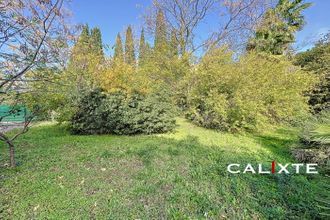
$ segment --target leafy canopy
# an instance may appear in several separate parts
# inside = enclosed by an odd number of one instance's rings
[[[231,57],[231,53],[225,48],[220,48],[209,52],[202,60],[195,71],[186,79],[186,83],[191,89],[186,92],[188,107],[187,116],[196,123],[205,127],[218,129],[235,131],[243,129],[253,130],[262,127],[262,125],[281,122],[288,122],[304,115],[308,112],[307,98],[303,96],[304,92],[313,85],[314,79],[312,75],[303,71],[299,68],[292,65],[289,61],[284,58],[273,56],[259,55],[254,53],[250,53],[240,58],[239,62],[234,62]]]

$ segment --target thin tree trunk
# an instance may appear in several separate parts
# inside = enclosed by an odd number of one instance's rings
[[[0,140],[7,144],[7,145],[9,149],[9,154],[10,158],[9,163],[10,161],[10,167],[14,168],[15,166],[16,168],[15,157],[15,146],[13,142],[13,139],[11,139],[4,134],[5,133],[0,132]]]
[[[15,149],[14,140],[21,135],[27,132],[29,128],[30,127],[28,127],[31,122],[33,118],[34,117],[32,117],[27,118],[26,116],[25,120],[27,120],[24,123],[24,127],[21,131],[17,133],[12,137],[11,138],[6,135],[5,133],[0,131],[0,140],[4,142],[8,145],[9,149],[10,163],[10,167],[12,167],[12,168],[16,167],[15,156]]]
[[[9,145],[10,160],[10,167],[14,168],[15,166],[16,168],[15,155],[15,148],[14,144],[10,141],[7,141],[8,147]]]

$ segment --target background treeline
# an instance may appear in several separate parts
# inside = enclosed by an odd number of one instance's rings
[[[98,126],[94,133],[123,133],[128,134],[170,131],[174,126],[173,115],[181,115],[201,126],[218,130],[235,132],[247,130],[253,131],[277,124],[286,123],[298,125],[313,114],[329,111],[329,38],[325,37],[310,50],[302,53],[294,54],[291,46],[295,41],[295,33],[302,29],[305,22],[302,12],[311,5],[302,1],[279,0],[275,5],[262,3],[251,5],[255,9],[263,8],[261,17],[253,24],[253,30],[246,39],[238,31],[234,34],[242,36],[239,40],[227,29],[211,35],[202,45],[196,45],[196,27],[217,3],[210,1],[194,2],[190,4],[178,4],[178,8],[185,11],[180,19],[170,13],[172,1],[158,0],[150,9],[146,17],[146,23],[139,36],[134,35],[132,26],[128,26],[124,38],[118,33],[115,43],[113,56],[107,57],[104,53],[101,32],[98,28],[90,28],[86,25],[82,27],[82,31],[73,48],[67,65],[64,70],[52,75],[53,79],[58,82],[49,86],[48,90],[57,92],[45,93],[26,97],[31,105],[42,103],[44,117],[54,117],[60,121],[70,121],[73,132],[90,134]],[[118,114],[118,118],[125,118],[125,122],[116,118],[116,125],[108,126],[112,116]],[[40,69],[38,73],[49,74],[54,70]],[[237,21],[245,24],[252,14]],[[157,126],[145,126],[144,123],[157,123]],[[196,52],[198,48],[203,48],[204,53]],[[121,125],[125,123],[125,130],[118,129]],[[141,129],[134,129],[136,125],[141,125]],[[32,89],[38,87],[37,83],[32,85]],[[125,116],[117,112],[126,111]],[[164,98],[154,98],[155,94]],[[98,114],[97,119],[90,120]],[[199,9],[193,12],[194,6]],[[95,98],[96,94],[103,99]],[[244,46],[237,47],[237,43]]]

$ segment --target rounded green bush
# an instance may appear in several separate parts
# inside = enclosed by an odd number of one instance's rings
[[[173,130],[175,126],[174,111],[167,96],[163,94],[156,94],[144,95],[136,92],[129,94],[124,91],[120,91],[107,94],[100,89],[96,89],[81,99],[77,112],[74,115],[71,120],[71,131],[75,134],[127,134],[125,135],[142,134],[163,133]]]

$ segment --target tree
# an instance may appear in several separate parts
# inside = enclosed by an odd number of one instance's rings
[[[194,42],[195,32],[200,23],[208,14],[210,10],[216,1],[214,0],[175,0],[177,1],[169,0],[154,0],[152,10],[157,13],[156,20],[155,22],[149,22],[154,18],[146,16],[146,20],[150,20],[146,23],[155,23],[160,29],[157,34],[157,27],[155,35],[161,35],[157,38],[164,41],[166,39],[165,35],[170,35],[170,32],[164,32],[168,29],[175,30],[177,37],[178,42],[180,46],[180,53],[181,55],[187,52],[195,50],[195,46]]]
[[[141,32],[139,47],[139,65],[142,65],[146,58],[147,52],[147,47],[144,34],[144,29],[142,29]]]
[[[12,107],[8,114],[14,114],[18,112],[17,106],[22,104],[21,94],[29,92],[28,83],[34,81],[47,82],[47,80],[41,76],[37,78],[34,74],[33,78],[28,77],[27,73],[31,72],[40,67],[49,67],[54,66],[58,67],[65,63],[66,53],[62,53],[66,48],[70,33],[66,20],[66,16],[63,4],[63,0],[50,0],[46,1],[32,0],[4,0],[0,2],[0,22],[1,26],[0,37],[0,70],[1,78],[0,83],[1,99],[1,104],[8,104]],[[15,168],[15,149],[14,140],[22,134],[28,131],[31,122],[37,110],[31,109],[31,114],[25,115],[23,123],[20,130],[11,137],[1,129],[0,136],[0,140],[5,142],[8,146],[10,154],[10,166]],[[1,117],[0,121],[5,120],[5,117]]]
[[[100,64],[104,59],[104,54],[103,50],[102,39],[101,32],[99,28],[96,27],[91,30],[91,38],[90,42],[92,47],[93,52],[97,57],[100,61],[99,60]]]
[[[265,14],[261,22],[256,31],[255,36],[249,42],[247,46],[247,50],[253,50],[265,52],[270,53],[276,55],[281,55],[287,52],[290,44],[294,42],[295,38],[295,33],[303,27],[304,23],[304,16],[302,15],[302,11],[309,7],[312,3],[303,3],[303,0],[280,0],[275,8],[268,10]]]
[[[62,110],[60,111],[58,120],[63,121],[69,120],[75,109],[81,96],[99,86],[101,77],[104,70],[104,63],[105,61],[102,46],[101,31],[97,28],[89,29],[88,25],[84,25],[77,41],[74,45],[72,49],[67,67],[60,77],[65,81],[65,85],[59,86],[63,95],[63,99],[60,103],[67,103],[61,106]]]
[[[157,18],[157,13],[162,10],[169,31],[175,30],[177,40],[179,45],[179,55],[181,56],[187,53],[205,52],[211,48],[217,47],[225,44],[235,48],[237,50],[241,50],[253,33],[255,26],[260,20],[266,9],[268,9],[273,1],[271,0],[224,0],[220,1],[216,0],[153,0],[153,4],[147,12],[149,13],[145,15],[145,20],[149,31],[153,33]],[[210,34],[201,33],[199,28],[203,25],[206,18],[210,18],[211,15],[213,20],[218,24]],[[170,35],[170,31],[166,34]]]
[[[167,31],[167,27],[164,15],[162,10],[159,10],[157,14],[156,23],[155,36],[154,45],[154,49],[156,53],[165,54],[167,53],[168,47]]]
[[[255,30],[266,11],[274,6],[274,0],[225,0],[220,2],[220,8],[219,5],[219,0],[216,4],[215,9],[220,11],[219,22],[219,26],[207,39],[202,45],[208,49],[205,51],[226,45],[230,47],[236,54],[240,54],[245,52],[247,43],[251,37],[255,35]]]
[[[124,62],[124,57],[123,46],[121,37],[119,33],[118,33],[116,38],[116,42],[114,48],[115,48],[114,51],[114,60],[117,61]]]
[[[304,52],[298,53],[295,58],[295,64],[300,66],[304,69],[315,74],[320,80],[318,84],[308,93],[309,98],[309,103],[312,107],[314,113],[319,113],[325,110],[330,110],[330,32],[325,37],[318,42],[313,48]]]
[[[69,79],[69,82],[76,85],[71,88],[73,93],[77,95],[87,89],[92,87],[93,72],[95,69],[95,64],[94,60],[98,58],[94,53],[92,43],[91,33],[89,29],[88,25],[84,25],[82,29],[81,33],[76,43],[73,47],[71,53],[67,69],[67,79]]]
[[[142,75],[150,81],[152,86],[152,90],[156,92],[165,91],[170,94],[174,97],[173,95],[178,92],[178,85],[180,80],[189,70],[189,56],[183,55],[178,57],[178,42],[176,39],[177,37],[174,30],[173,30],[171,35],[168,34],[168,29],[164,14],[161,9],[157,13],[157,18],[155,24],[153,33],[155,33],[154,38],[154,46],[152,49],[147,43],[146,46],[147,55],[144,64],[138,71],[138,75]]]
[[[86,49],[91,49],[87,47],[91,46],[90,45],[90,30],[88,24],[87,24],[83,26],[82,29],[81,33],[78,39],[78,42],[86,47],[88,48]]]
[[[88,61],[88,57],[86,57],[91,51],[91,40],[89,27],[88,25],[84,25],[82,28],[82,30],[80,36],[79,36],[77,41],[73,47],[71,53],[69,61],[69,69],[71,66],[78,67],[79,67],[83,69],[85,68]],[[80,54],[84,55],[83,57],[79,57],[78,55],[82,55]]]
[[[125,46],[125,62],[130,65],[134,66],[136,63],[135,56],[134,43],[133,34],[131,26],[130,25],[127,29],[126,33]]]
[[[178,54],[178,49],[179,47],[177,38],[176,33],[173,29],[171,33],[170,44],[170,55],[173,56],[177,56]]]

